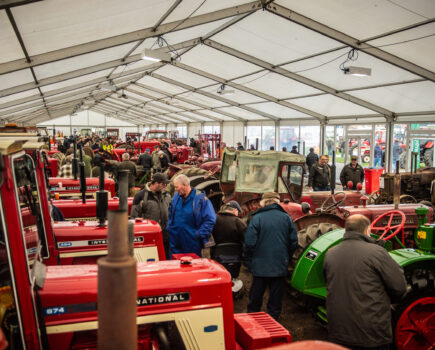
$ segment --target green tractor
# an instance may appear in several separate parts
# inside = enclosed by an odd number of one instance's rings
[[[406,248],[403,243],[403,231],[405,216],[401,211],[396,210],[384,213],[371,224],[372,237],[376,239],[385,239],[385,247],[391,256],[404,270],[409,287],[409,291],[405,299],[401,303],[393,305],[393,330],[395,347],[399,350],[411,349],[416,350],[433,349],[435,342],[435,224],[426,224],[427,208],[423,206],[415,210],[418,217],[418,226],[414,234],[416,249]],[[315,315],[323,321],[327,322],[326,308],[325,304],[326,296],[326,287],[323,272],[323,264],[326,252],[332,247],[340,243],[344,234],[344,229],[338,229],[325,234],[317,239],[307,248],[299,259],[292,274],[291,281],[291,286],[299,292],[305,295],[310,305],[314,307]],[[389,224],[385,227],[377,227],[376,224],[389,216]],[[396,235],[402,231],[402,242]],[[402,247],[399,249],[392,249],[392,245]]]

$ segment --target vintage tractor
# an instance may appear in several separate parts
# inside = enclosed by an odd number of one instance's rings
[[[0,212],[0,324],[11,349],[97,349],[97,265],[45,266],[46,239],[37,228],[41,221],[36,214],[40,209],[41,199],[31,157],[23,153],[19,143],[0,141],[0,174],[1,178],[0,197],[2,204]],[[264,313],[233,315],[233,306],[230,275],[224,268],[215,262],[203,259],[183,259],[163,262],[137,263],[137,313],[138,349],[168,349],[172,348],[205,349],[211,346],[215,349],[266,349],[290,342],[290,333]]]
[[[435,243],[435,225],[426,223],[429,208],[422,206],[415,210],[415,214],[418,218],[418,226],[414,233],[414,237],[416,249],[405,248],[403,244],[404,240],[405,214],[401,211],[388,211],[379,216],[371,225],[372,236],[376,239],[385,241],[385,247],[389,252],[390,256],[404,269],[410,291],[405,299],[400,303],[393,306],[393,330],[396,348],[400,350],[411,349],[419,350],[432,348],[435,343]],[[344,229],[337,229],[320,237],[310,244],[300,257],[292,274],[291,281],[291,286],[299,292],[307,296],[307,300],[314,309],[317,316],[327,323],[326,309],[323,302],[327,299],[325,282],[323,274],[323,263],[327,250],[343,241]],[[403,248],[392,250],[391,240]],[[396,238],[401,233],[401,239]]]
[[[108,196],[100,180],[100,190],[97,194],[97,205],[92,209],[97,212],[98,221],[54,222],[52,216],[52,208],[48,201],[50,200],[46,186],[46,181],[43,164],[41,160],[40,144],[29,143],[25,146],[27,152],[32,154],[32,156],[21,151],[23,141],[16,142],[9,139],[1,139],[0,143],[4,149],[2,159],[3,170],[11,174],[9,179],[4,178],[3,187],[8,186],[8,191],[12,196],[14,192],[21,204],[17,214],[21,219],[28,232],[38,236],[43,243],[41,247],[44,261],[48,265],[61,264],[95,263],[96,259],[107,254],[107,233],[106,214],[109,200],[105,203]],[[139,261],[156,261],[165,259],[161,230],[159,224],[146,220],[139,219],[131,223],[131,232],[135,247],[134,252]],[[122,201],[111,199],[111,206],[117,209],[121,205],[128,209],[127,198]],[[92,203],[75,202],[74,204],[79,210],[90,209]],[[12,209],[7,206],[3,211],[7,212]],[[29,241],[34,240],[30,234]]]
[[[377,204],[388,203],[392,203],[395,192],[400,191],[401,199],[400,197],[401,202],[415,203],[425,201],[422,203],[435,205],[435,189],[434,185],[435,181],[435,168],[426,167],[409,172],[402,172],[397,174],[391,173],[382,174],[380,180],[380,189],[370,194],[369,203]],[[397,175],[400,179],[399,188],[395,190],[394,180]]]

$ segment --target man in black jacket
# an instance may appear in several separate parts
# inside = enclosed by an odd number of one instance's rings
[[[308,169],[309,170],[313,164],[314,165],[319,160],[319,156],[314,152],[314,148],[310,148],[309,151],[309,153],[306,158],[306,162]]]
[[[145,219],[153,220],[160,224],[162,231],[163,241],[165,249],[166,258],[169,258],[169,236],[166,229],[168,218],[168,210],[171,200],[170,194],[164,190],[168,182],[169,182],[164,174],[160,173],[155,173],[152,177],[151,182],[147,183],[144,189],[136,193],[134,197],[130,216],[133,218],[141,217]]]
[[[397,302],[406,295],[407,285],[402,268],[395,262],[384,248],[379,245],[370,237],[369,220],[363,215],[358,214],[350,216],[346,221],[345,230],[342,243],[330,249],[326,254],[323,267],[327,290],[326,302],[328,323],[329,340],[355,350],[366,349],[387,350],[392,342],[391,311],[391,302]]]
[[[244,241],[244,234],[246,230],[246,224],[237,216],[241,211],[240,205],[235,201],[231,201],[222,206],[219,212],[216,216],[216,223],[212,232],[212,234],[217,245],[221,243],[239,243],[242,245]]]
[[[140,154],[140,155],[137,161],[137,165],[139,166],[143,166],[144,170],[144,175],[140,181],[141,183],[145,181],[145,183],[149,180],[149,175],[153,166],[153,160],[149,149],[145,149],[145,153]]]
[[[363,183],[364,179],[364,170],[361,165],[356,162],[358,157],[353,155],[351,158],[351,163],[344,166],[340,174],[340,181],[344,189],[355,190],[357,189],[357,183]],[[352,181],[353,187],[348,189],[348,181]]]
[[[308,188],[311,189],[311,188],[315,191],[330,191],[331,175],[331,170],[328,164],[329,158],[327,155],[322,155],[317,163],[313,164],[310,169],[309,173]]]

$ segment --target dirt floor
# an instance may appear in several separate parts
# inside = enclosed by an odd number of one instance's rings
[[[281,314],[280,323],[289,331],[293,338],[293,341],[302,340],[327,340],[327,333],[326,328],[317,321],[309,310],[296,303],[297,297],[290,295],[290,287],[286,287],[283,300],[283,309]],[[234,302],[234,313],[243,313],[247,311],[248,295],[252,280],[251,275],[245,267],[242,267],[239,278],[244,282],[244,293],[242,297]],[[265,311],[268,295],[266,294],[264,298],[263,309]]]

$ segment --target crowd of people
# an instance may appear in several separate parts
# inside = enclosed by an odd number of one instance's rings
[[[205,248],[210,248],[210,257],[220,262],[219,247],[228,244],[239,246],[240,258],[252,275],[252,283],[249,293],[248,312],[257,312],[261,310],[266,289],[269,294],[265,310],[278,321],[280,317],[289,263],[298,245],[298,235],[293,221],[280,204],[280,195],[275,192],[266,192],[261,196],[260,209],[250,214],[249,221],[240,219],[243,210],[237,201],[226,202],[216,214],[211,202],[202,192],[191,186],[189,178],[181,173],[173,179],[175,193],[172,197],[166,189],[169,181],[162,171],[166,165],[164,152],[157,145],[152,155],[148,149],[140,155],[136,163],[147,170],[144,176],[144,188],[137,192],[133,191],[136,166],[131,160],[128,152],[123,153],[119,169],[129,170],[129,195],[134,197],[130,216],[153,220],[161,226],[166,257],[170,259],[179,254],[194,254],[201,258]],[[392,339],[390,303],[405,297],[407,286],[402,269],[381,246],[370,237],[369,221],[364,215],[353,215],[346,220],[343,242],[327,251],[323,267],[327,290],[328,331],[330,340],[352,349],[388,349]],[[64,143],[65,163],[61,169],[62,176],[72,176],[71,162],[74,150],[71,144],[78,143],[83,152],[83,160],[92,175],[93,170],[91,166],[100,163],[111,142],[103,139],[78,138],[70,143],[68,138]],[[328,155],[317,156],[312,147],[305,160],[309,171],[308,187],[316,191],[329,191],[331,184],[331,169]],[[351,162],[341,170],[340,180],[344,188],[354,189],[364,178],[363,168],[358,164],[356,156],[351,156]],[[233,278],[237,277],[240,271],[230,271]],[[297,147],[293,147],[291,153],[298,153]],[[239,142],[237,149],[241,150],[243,146]]]

